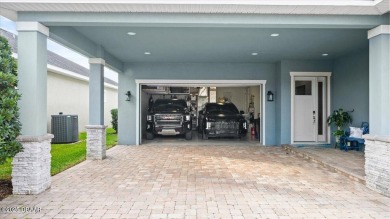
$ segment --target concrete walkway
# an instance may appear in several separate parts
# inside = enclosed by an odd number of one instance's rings
[[[39,195],[25,196],[11,196],[0,202],[1,207],[41,207],[41,212],[29,213],[0,214],[0,218],[169,218],[390,218],[390,199],[368,189],[362,184],[314,163],[309,162],[289,153],[279,147],[245,146],[196,146],[183,144],[174,146],[160,145],[126,146],[117,146],[107,151],[108,159],[101,161],[87,161],[53,177],[52,188]]]

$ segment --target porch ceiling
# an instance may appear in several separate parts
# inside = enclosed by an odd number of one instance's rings
[[[275,28],[219,28],[197,27],[129,27],[107,26],[77,26],[73,28],[97,44],[103,46],[105,50],[124,62],[238,62],[247,62],[251,63],[262,62],[274,62],[285,59],[333,59],[342,55],[368,47],[367,30],[357,29],[313,29],[303,28],[297,29]],[[278,33],[279,37],[270,37],[274,33]],[[137,33],[131,37],[128,32]],[[150,52],[150,55],[145,55],[145,52]],[[329,56],[322,56],[325,52]],[[253,56],[252,53],[259,53]]]

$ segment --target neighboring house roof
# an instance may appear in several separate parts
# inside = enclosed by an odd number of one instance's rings
[[[55,53],[48,50],[47,53],[47,61],[48,65],[51,65],[59,68],[76,74],[82,76],[79,78],[89,78],[89,69],[85,68],[82,66],[63,57]],[[18,49],[17,42],[17,35],[14,34],[2,29],[0,29],[0,35],[4,37],[8,40],[8,42],[11,47],[13,53],[17,54]],[[118,83],[107,78],[104,78],[105,83],[117,87]]]

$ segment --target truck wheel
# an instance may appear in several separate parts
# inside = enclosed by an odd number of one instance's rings
[[[154,134],[152,133],[148,133],[147,131],[146,135],[146,139],[149,140],[153,140],[154,138]]]
[[[208,140],[208,136],[206,135],[204,131],[202,131],[202,139],[207,140]]]
[[[187,140],[191,140],[192,138],[192,131],[188,131],[190,132],[186,132],[185,135],[185,139]]]

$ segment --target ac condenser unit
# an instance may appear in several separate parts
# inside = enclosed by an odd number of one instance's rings
[[[53,140],[52,138],[52,143],[71,143],[75,142],[79,140],[78,125],[78,116],[76,115],[52,115],[51,126],[52,133],[54,136]]]

